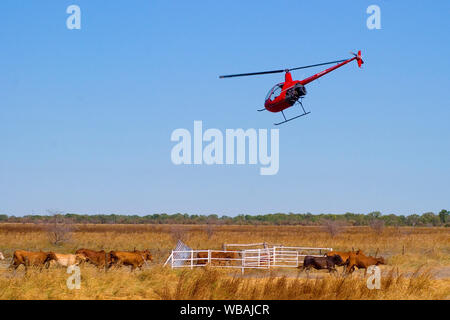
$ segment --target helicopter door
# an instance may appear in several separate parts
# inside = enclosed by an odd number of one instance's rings
[[[265,100],[267,101],[269,98],[272,101],[280,95],[282,91],[283,83],[279,83],[272,88],[267,95]]]

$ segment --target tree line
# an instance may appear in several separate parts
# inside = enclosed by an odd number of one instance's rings
[[[351,226],[369,226],[376,222],[389,226],[450,226],[450,212],[446,210],[442,210],[437,214],[431,212],[427,212],[420,215],[416,214],[408,215],[383,214],[377,211],[366,214],[351,213],[339,214],[284,213],[265,214],[255,215],[246,215],[242,214],[232,217],[224,215],[219,217],[217,214],[203,215],[189,214],[184,213],[168,214],[163,213],[139,216],[139,215],[98,214],[94,215],[67,213],[61,213],[45,215],[27,215],[19,217],[0,214],[0,223],[50,223],[59,222],[79,224],[211,224],[234,225],[302,225],[309,226],[322,225],[331,221]]]

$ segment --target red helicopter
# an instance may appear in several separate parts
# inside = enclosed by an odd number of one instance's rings
[[[274,125],[279,125],[306,115],[310,113],[305,111],[301,100],[307,93],[305,85],[344,65],[354,60],[356,60],[359,67],[364,63],[361,56],[361,50],[356,54],[352,52],[350,53],[355,56],[353,58],[323,63],[288,69],[238,74],[218,76],[221,78],[227,78],[245,76],[279,73],[285,72],[285,82],[276,84],[268,93],[265,100],[265,108],[257,111],[262,111],[267,110],[271,112],[281,112],[285,120]],[[303,80],[293,80],[290,71],[326,65],[338,63],[336,65],[320,72]],[[303,113],[287,120],[283,111],[284,110],[294,105],[295,103],[299,103],[303,111]]]

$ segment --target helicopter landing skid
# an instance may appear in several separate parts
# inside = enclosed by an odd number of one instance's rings
[[[264,108],[262,109],[256,110],[259,112],[265,111],[267,109]]]
[[[297,101],[300,105],[303,111],[303,114],[301,114],[292,118],[288,119],[286,119],[286,118],[283,111],[281,111],[282,114],[285,120],[285,121],[280,122],[278,123],[274,123],[274,125],[278,125],[283,124],[290,121],[306,115],[312,112],[309,112],[311,111],[306,112],[301,101]]]

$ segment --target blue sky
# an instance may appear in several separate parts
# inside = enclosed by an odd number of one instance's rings
[[[0,182],[0,213],[16,215],[45,213],[47,209],[59,209],[67,212],[141,214],[185,212],[195,214],[250,214],[280,212],[336,213],[381,211],[385,213],[409,214],[450,208],[449,53],[449,1],[440,0],[432,3],[392,1],[123,1],[51,0],[29,1],[3,0],[0,4]],[[267,90],[284,78],[282,74],[219,80],[217,75],[293,67],[344,58],[360,48],[366,63],[362,70],[352,63],[308,85],[305,106],[313,113],[280,128],[280,169],[276,176],[259,176],[259,165],[227,166],[174,166],[170,159],[172,131],[178,128],[193,130],[193,120],[203,120],[203,128],[272,128],[282,115],[255,111],[263,105]],[[82,30],[68,30],[66,7],[79,4],[82,12]],[[381,7],[381,30],[368,30],[366,8],[373,3]],[[301,79],[322,70],[318,68],[293,72],[294,78]]]

